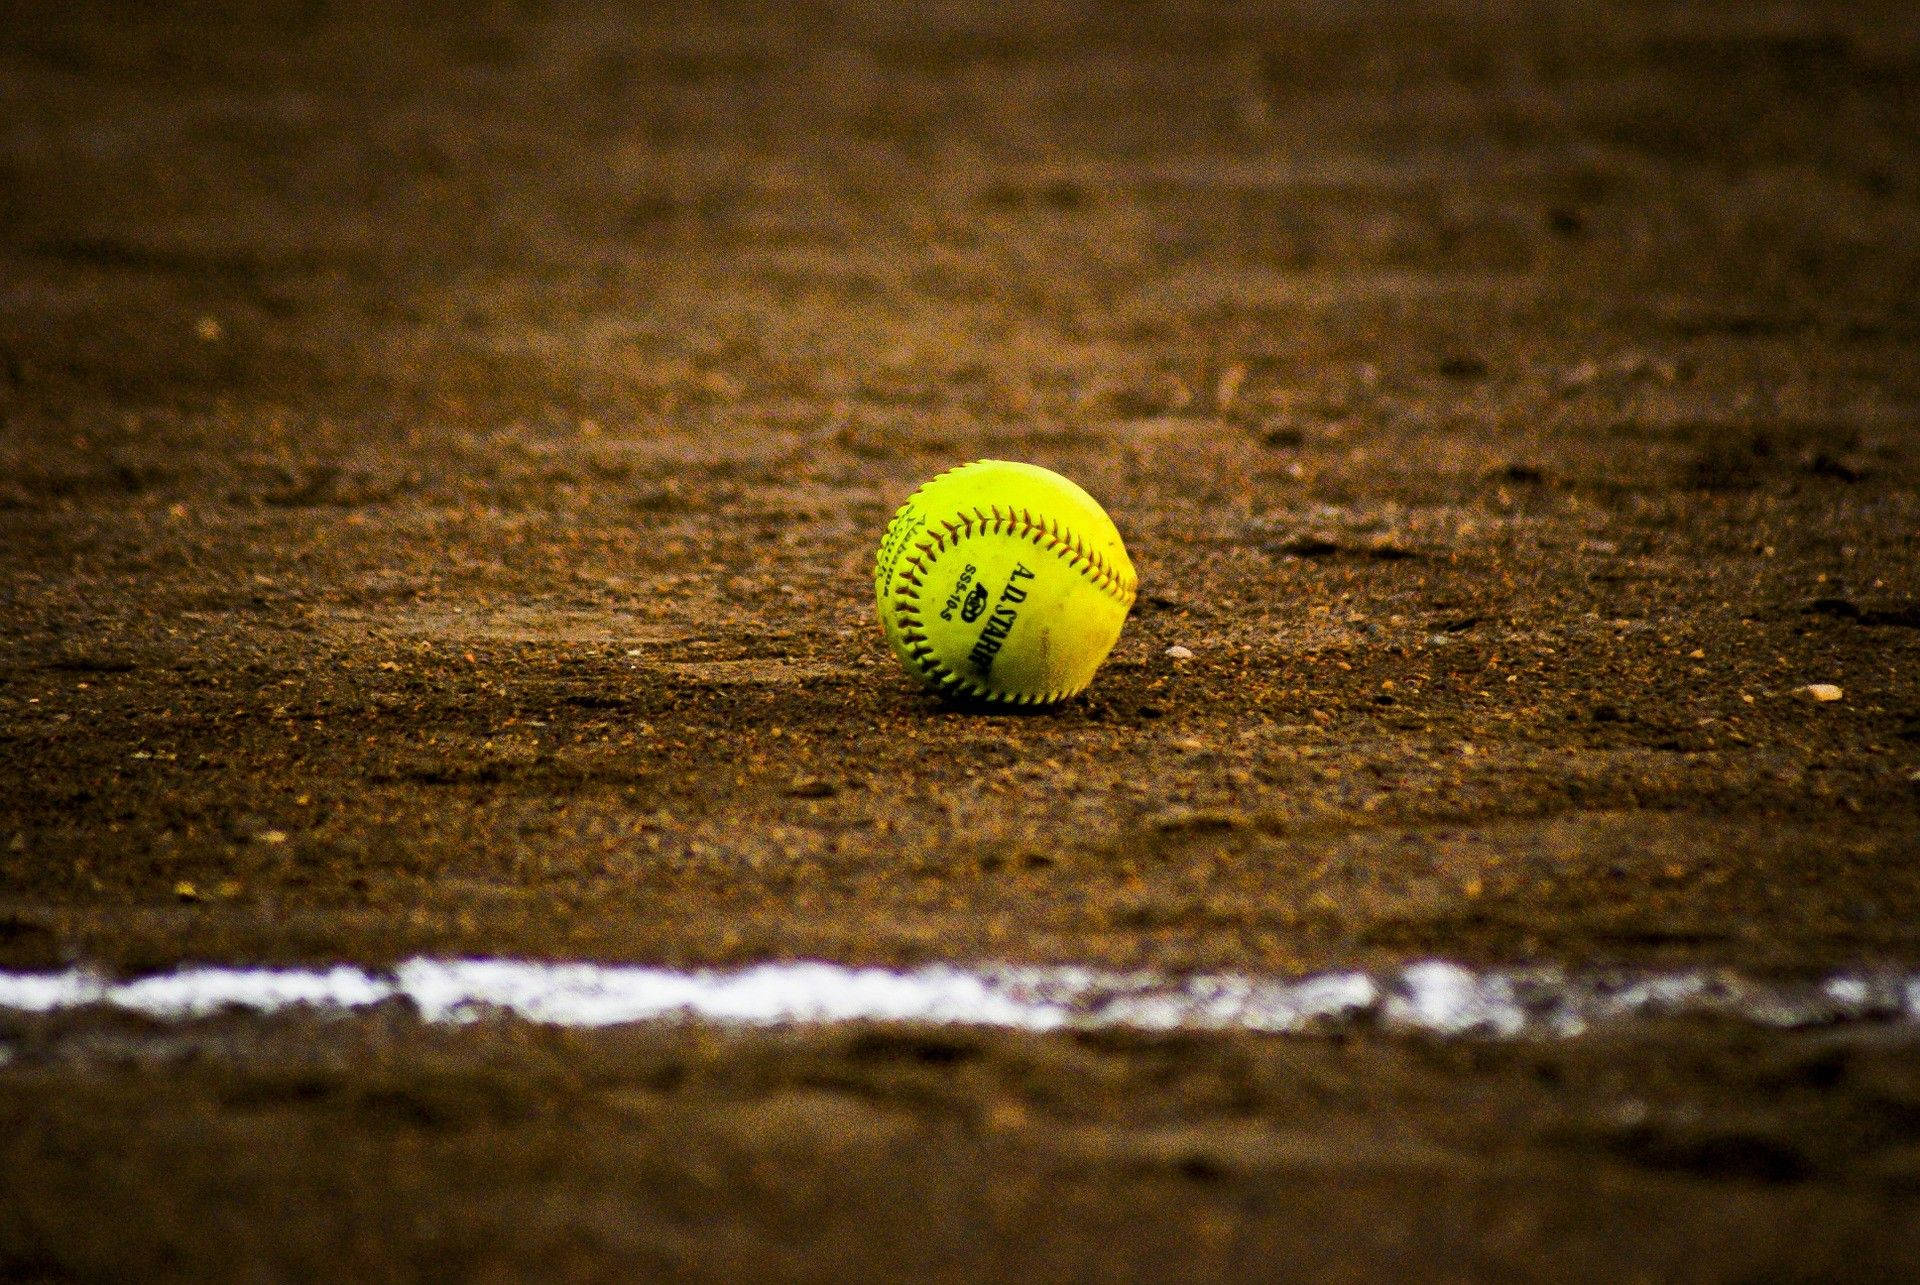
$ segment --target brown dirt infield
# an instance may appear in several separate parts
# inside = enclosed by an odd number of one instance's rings
[[[1920,344],[1920,22],[1902,5],[1365,6],[726,6],[625,11],[537,5],[0,9],[0,967],[142,970],[184,961],[389,963],[422,952],[713,964],[818,956],[857,964],[999,959],[1282,973],[1417,959],[1724,967],[1779,974],[1920,963]],[[0,1022],[0,1273],[22,1276],[1343,1276],[1765,1279],[1910,1276],[1920,1251],[1920,1088],[1910,1035],[1677,1025],[1540,1046],[1345,1038],[1006,1036],[954,1031],[426,1030],[402,1015],[154,1027],[97,1014]],[[878,641],[866,576],[890,510],[926,475],[982,455],[1063,470],[1108,504],[1143,575],[1137,614],[1087,698],[1034,716],[941,707],[911,688]]]

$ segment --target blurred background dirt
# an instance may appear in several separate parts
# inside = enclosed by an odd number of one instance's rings
[[[1811,971],[1920,961],[1920,454],[1920,19],[1905,5],[983,6],[50,6],[4,3],[0,36],[0,966],[148,969],[184,960],[389,962],[420,951],[710,964],[815,956],[857,963],[1000,959],[1282,972],[1423,957]],[[1874,1276],[1914,1267],[1920,1117],[1908,1036],[1763,1034],[1700,1025],[1540,1048],[1350,1040],[1046,1040],[967,1033],[424,1032],[400,1019],[142,1032],[97,1016],[5,1026],[0,1265],[22,1276],[472,1273],[1231,1275]],[[941,708],[908,685],[870,621],[869,560],[889,513],[925,476],[978,455],[1032,460],[1072,475],[1109,506],[1143,575],[1137,615],[1087,698],[1032,717]]]

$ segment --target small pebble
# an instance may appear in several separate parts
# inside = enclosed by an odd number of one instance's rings
[[[1797,694],[1817,703],[1835,702],[1841,700],[1844,694],[1842,688],[1834,684],[1816,683],[1797,689]]]
[[[1194,658],[1194,652],[1184,646],[1176,644],[1167,648],[1164,654],[1168,657],[1175,660],[1186,660]]]

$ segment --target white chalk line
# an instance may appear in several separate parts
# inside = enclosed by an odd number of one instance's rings
[[[1181,977],[1070,966],[934,965],[898,971],[802,961],[713,970],[512,960],[415,958],[385,973],[345,965],[316,969],[191,966],[125,981],[81,969],[50,973],[0,973],[0,1013],[47,1013],[90,1008],[118,1009],[162,1020],[183,1020],[230,1012],[266,1015],[297,1010],[344,1014],[388,1003],[404,1003],[430,1024],[459,1024],[502,1015],[555,1026],[589,1028],[671,1020],[757,1027],[872,1021],[968,1025],[1038,1032],[1114,1028],[1150,1031],[1299,1032],[1361,1025],[1434,1034],[1499,1038],[1573,1036],[1599,1025],[1646,1018],[1704,1016],[1784,1029],[1866,1021],[1920,1026],[1920,974],[1844,973],[1813,981],[1764,981],[1713,971],[1571,973],[1553,968],[1475,970],[1435,959],[1386,972],[1335,971],[1289,979],[1221,973]]]

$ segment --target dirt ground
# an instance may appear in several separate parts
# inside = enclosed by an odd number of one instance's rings
[[[187,961],[390,963],[421,952],[656,962],[1017,960],[1276,973],[1410,961],[1721,967],[1765,975],[1920,965],[1920,18],[1908,5],[998,5],[887,6],[193,5],[0,7],[0,968],[145,970]],[[1789,1033],[1693,1022],[1542,1045],[1390,1038],[1032,1036],[908,1029],[563,1033],[503,1022],[448,1033],[387,1012],[344,1021],[0,1017],[0,1274],[29,1278],[749,1277],[1910,1279],[1920,1267],[1920,1045],[1898,1028]],[[871,620],[870,560],[890,512],[926,476],[978,456],[1031,460],[1072,475],[1109,507],[1143,577],[1136,614],[1088,696],[1037,716],[941,707],[910,686]]]

